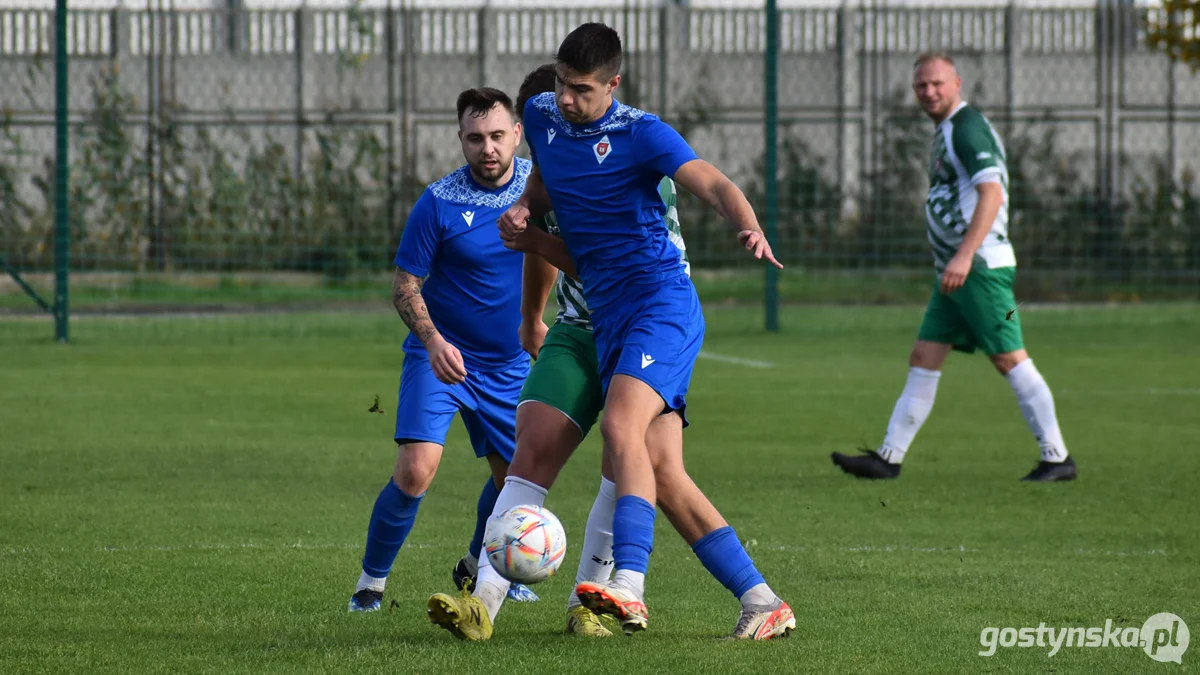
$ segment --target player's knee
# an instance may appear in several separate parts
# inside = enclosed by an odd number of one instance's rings
[[[430,452],[412,451],[410,446],[402,446],[399,453],[392,478],[393,482],[405,493],[413,496],[417,496],[425,493],[432,482],[436,472],[440,458],[440,454],[434,454]]]
[[[910,353],[909,362],[910,367],[927,368],[928,359],[926,358],[924,353],[919,346],[915,346]]]
[[[563,457],[564,449],[557,448],[540,438],[535,440],[522,439],[508,471],[508,475],[526,480],[543,487],[550,487],[567,459]],[[569,457],[569,450],[565,453]]]
[[[1025,350],[1018,350],[1016,351],[992,355],[989,358],[994,366],[1001,375],[1006,375],[1014,368],[1022,362],[1029,358]]]
[[[637,429],[634,424],[623,416],[618,414],[606,414],[601,421],[600,429],[605,448],[610,452],[620,454],[627,451],[631,448],[644,444],[645,434],[645,429]]]
[[[929,370],[940,370],[945,359],[945,351],[937,348],[929,344],[918,342],[913,348],[910,353],[909,362],[910,367],[914,367]]]

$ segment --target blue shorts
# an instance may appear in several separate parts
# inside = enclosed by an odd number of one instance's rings
[[[519,395],[530,368],[528,359],[522,359],[507,370],[495,372],[480,372],[468,368],[469,374],[465,382],[450,386],[437,379],[426,355],[410,353],[405,355],[402,370],[396,418],[395,439],[436,443],[443,446],[455,413],[460,413],[477,458],[495,453],[510,463],[515,451],[515,418]]]
[[[612,312],[594,312],[592,316],[602,388],[606,397],[612,377],[616,374],[631,376],[646,383],[664,400],[667,409],[684,412],[691,375],[702,345],[706,325],[696,291],[689,277],[682,277],[667,282],[650,293],[626,299]]]

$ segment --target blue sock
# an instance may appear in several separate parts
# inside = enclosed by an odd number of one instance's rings
[[[653,548],[654,526],[656,514],[655,507],[647,501],[634,495],[625,495],[617,499],[613,520],[613,553],[616,570],[627,570],[643,574],[647,573],[650,554]]]
[[[469,554],[478,560],[481,554],[483,540],[487,523],[491,515],[500,492],[493,480],[489,478],[482,489],[477,506],[477,520],[475,533],[469,547]]]
[[[419,505],[424,496],[412,497],[401,491],[390,478],[387,484],[378,496],[373,509],[368,530],[366,548],[362,563],[364,573],[373,577],[382,578],[387,576],[397,555],[413,526]]]
[[[765,582],[739,540],[733,528],[728,525],[709,533],[693,545],[693,550],[703,565],[713,577],[739,598],[750,588]]]

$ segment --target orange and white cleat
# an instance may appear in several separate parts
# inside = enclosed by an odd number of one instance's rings
[[[741,615],[731,637],[735,639],[760,640],[767,640],[779,637],[787,637],[796,627],[796,621],[793,611],[785,602],[779,599],[778,604],[743,607]]]
[[[610,581],[604,582],[583,582],[576,587],[576,594],[583,606],[597,615],[607,614],[616,618],[626,635],[647,629],[648,610],[643,601],[627,589]]]

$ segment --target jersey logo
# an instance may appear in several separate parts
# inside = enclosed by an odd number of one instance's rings
[[[593,147],[594,153],[599,165],[602,163],[611,152],[612,148],[608,136],[604,135]]]
[[[642,369],[644,369],[655,362],[655,359],[651,356],[647,354],[643,353],[641,360],[641,365]]]
[[[547,133],[548,137],[547,145],[552,143],[556,136],[556,131],[553,129],[547,129]]]
[[[473,223],[473,219],[475,214],[474,211],[464,211],[461,215],[469,227],[471,227]]]

